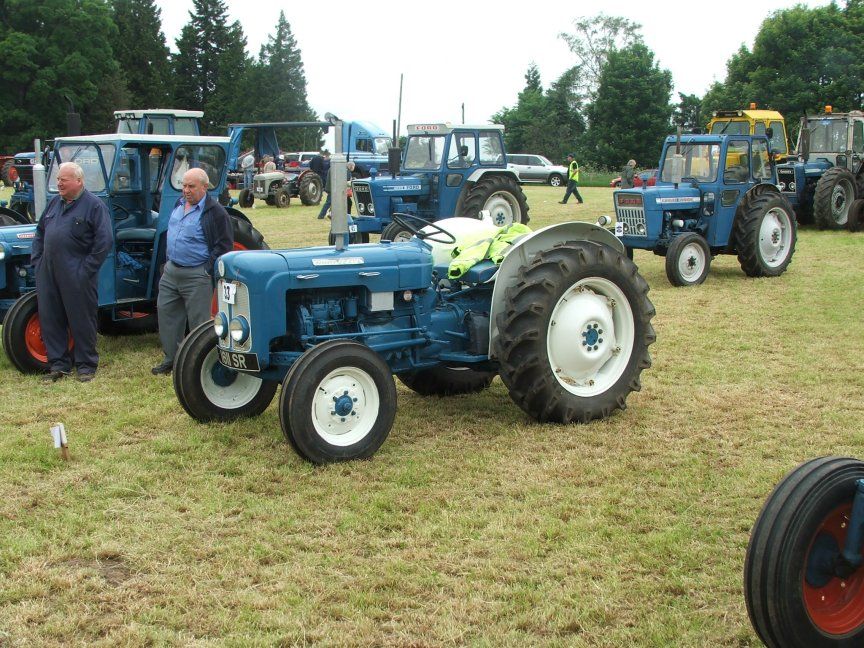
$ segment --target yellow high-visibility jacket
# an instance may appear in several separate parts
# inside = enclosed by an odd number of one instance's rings
[[[462,277],[472,266],[488,258],[496,264],[500,264],[510,246],[514,240],[532,231],[528,226],[518,223],[514,223],[500,229],[494,236],[485,238],[465,246],[457,246],[452,253],[453,258],[448,269],[448,278],[457,279]]]

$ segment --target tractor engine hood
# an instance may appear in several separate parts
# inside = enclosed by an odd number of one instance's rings
[[[6,260],[12,256],[28,256],[31,254],[33,241],[36,233],[36,225],[17,225],[0,227],[0,253]]]
[[[397,194],[400,196],[420,196],[428,194],[429,178],[424,175],[402,175],[395,178],[391,176],[379,176],[374,179],[369,181],[377,195]]]
[[[431,285],[432,266],[430,253],[424,244],[416,242],[394,244],[385,242],[377,244],[352,245],[340,251],[332,247],[318,247],[273,251],[238,251],[223,255],[217,263],[217,272],[220,278],[244,283],[252,290],[269,295],[270,291],[302,290],[356,286],[364,286],[372,291],[396,291],[425,289]]]
[[[702,197],[700,189],[687,184],[682,183],[677,190],[671,185],[656,186],[647,188],[643,191],[631,192],[626,193],[639,193],[643,194],[644,207],[646,211],[670,211],[698,209],[701,203]]]

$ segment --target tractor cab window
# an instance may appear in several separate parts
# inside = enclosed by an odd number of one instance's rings
[[[138,153],[137,149],[130,147],[125,147],[120,150],[120,155],[115,168],[113,184],[113,191],[118,192],[140,191],[141,181]]]
[[[454,133],[450,143],[450,147],[448,155],[448,168],[469,168],[475,163],[476,139],[474,133]]]
[[[147,119],[146,130],[146,134],[161,135],[165,135],[169,134],[169,122],[168,118],[152,117]]]
[[[711,182],[716,181],[720,147],[718,143],[691,143],[683,143],[680,152],[684,161],[682,178],[691,178],[699,182]],[[671,161],[676,152],[674,146],[668,146],[665,152],[660,177],[661,182],[673,182]]]
[[[753,177],[758,181],[770,181],[772,176],[768,152],[768,145],[766,141],[758,140],[753,140],[752,145],[751,167]]]
[[[733,121],[724,121],[712,123],[711,134],[719,134],[736,135],[749,134],[749,123],[745,121]]]
[[[479,141],[480,163],[483,165],[497,165],[504,164],[504,150],[501,138],[501,132],[497,131],[481,131],[479,135]]]
[[[113,166],[115,148],[113,144],[96,145],[92,144],[67,144],[59,147],[52,161],[48,179],[48,191],[57,192],[57,177],[59,164],[66,162],[74,162],[81,166],[84,173],[85,188],[92,192],[100,192],[106,189],[106,179],[110,174]]]
[[[138,134],[141,120],[136,118],[124,118],[119,120],[118,119],[117,133],[126,134]]]
[[[190,135],[195,136],[199,134],[197,120],[193,118],[175,118],[174,125],[174,134],[186,136]]]
[[[810,153],[824,153],[839,152],[847,150],[847,125],[845,120],[837,119],[821,119],[808,122],[808,128],[810,132]]]
[[[171,184],[174,189],[182,190],[182,179],[185,172],[192,168],[201,168],[206,172],[210,181],[208,189],[213,189],[219,183],[222,170],[225,164],[225,152],[221,147],[213,145],[185,145],[177,148],[171,173]]]
[[[855,121],[853,124],[853,137],[852,148],[853,152],[860,155],[860,154],[864,153],[864,122],[860,121]]]
[[[750,176],[749,167],[749,143],[746,141],[733,141],[728,145],[723,177],[725,184],[730,184],[743,183],[748,181]]]
[[[435,169],[440,167],[445,143],[445,136],[441,135],[424,135],[409,137],[406,150],[405,159],[405,169]]]

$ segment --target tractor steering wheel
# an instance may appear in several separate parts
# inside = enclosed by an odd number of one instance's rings
[[[392,215],[392,220],[402,227],[409,231],[421,240],[445,244],[455,244],[457,240],[455,236],[435,223],[424,219],[414,215],[395,212]],[[422,232],[423,227],[430,227],[434,230],[431,232]],[[407,220],[422,224],[419,228]],[[444,239],[434,237],[439,234],[445,237]]]

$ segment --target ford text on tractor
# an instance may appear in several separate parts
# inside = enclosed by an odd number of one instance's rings
[[[452,216],[478,217],[481,210],[489,211],[495,224],[502,226],[512,223],[529,223],[528,204],[515,173],[507,168],[503,138],[503,125],[476,126],[441,124],[408,125],[408,137],[403,160],[393,154],[388,174],[373,173],[372,178],[352,181],[352,189],[356,210],[351,225],[353,241],[368,242],[370,233],[379,233],[387,240],[410,239],[412,232],[393,219],[393,214],[403,214],[403,222],[415,216],[431,222]]]
[[[853,458],[830,456],[807,461],[786,475],[773,491],[764,505],[752,530],[744,565],[744,591],[748,614],[758,636],[768,648],[849,648],[864,645],[864,462]]]
[[[114,245],[98,274],[98,299],[101,332],[152,330],[155,326],[155,308],[160,270],[165,261],[166,237],[170,215],[182,193],[182,176],[188,168],[199,167],[206,171],[211,180],[210,194],[216,197],[224,189],[229,141],[227,137],[110,134],[56,139],[47,179],[48,198],[56,193],[56,179],[59,162],[77,162],[85,172],[85,187],[105,202],[112,218]],[[5,316],[2,332],[3,347],[13,366],[24,373],[47,370],[47,356],[41,337],[35,288],[35,272],[29,260],[36,224],[0,227],[0,316]],[[266,247],[261,235],[241,212],[229,208],[236,249],[260,249]]]
[[[777,188],[769,141],[771,136],[725,135],[691,135],[667,138],[661,158],[660,179],[656,186],[616,191],[613,198],[616,214],[616,233],[631,255],[634,249],[650,250],[666,258],[666,273],[672,285],[685,286],[700,284],[705,280],[712,258],[718,254],[736,254],[744,274],[753,277],[774,277],[783,273],[791,261],[797,238],[797,225],[793,209]]]
[[[562,223],[529,233],[514,242],[499,266],[488,260],[477,263],[458,279],[448,279],[448,266],[456,241],[482,239],[500,230],[488,220],[458,217],[427,223],[394,215],[394,221],[414,235],[408,241],[349,245],[344,188],[345,157],[334,154],[330,173],[335,173],[333,228],[336,246],[223,255],[217,263],[219,309],[214,321],[190,331],[175,359],[174,389],[185,411],[198,421],[227,420],[262,414],[282,384],[278,404],[281,428],[294,449],[309,462],[324,463],[369,457],[384,443],[395,420],[397,394],[392,375],[421,396],[467,393],[484,390],[498,373],[515,403],[536,420],[564,423],[607,417],[624,406],[629,392],[640,389],[639,374],[651,364],[648,349],[655,337],[650,321],[654,314],[646,284],[616,238],[605,229],[586,223]]]
[[[814,223],[821,229],[841,229],[845,227],[855,231],[864,223],[864,200],[853,206],[853,202],[864,198],[864,114],[860,111],[845,113],[834,113],[829,105],[821,115],[802,118],[797,147],[797,158],[777,167],[778,182],[783,194],[795,209],[801,223]]]

